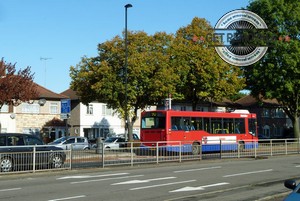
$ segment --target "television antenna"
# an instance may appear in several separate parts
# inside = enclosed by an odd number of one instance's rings
[[[47,72],[46,64],[47,60],[53,59],[49,57],[40,57],[41,62],[43,59],[44,63],[44,87],[46,87],[46,77],[47,73],[46,70]]]

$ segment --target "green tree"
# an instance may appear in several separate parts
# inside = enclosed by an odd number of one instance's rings
[[[211,100],[218,101],[225,97],[228,97],[235,94],[242,89],[243,89],[245,80],[242,76],[242,71],[238,68],[224,62],[217,54],[213,47],[213,41],[208,40],[214,32],[213,29],[205,19],[195,17],[189,25],[181,28],[177,31],[175,40],[172,46],[172,64],[175,68],[177,73],[180,77],[181,81],[177,86],[178,92],[187,100],[192,100],[193,110],[195,110],[197,104],[202,100]]]
[[[175,85],[176,81],[179,81],[179,77],[174,73],[174,69],[170,65],[169,47],[173,39],[172,35],[164,33],[157,33],[152,36],[147,35],[145,32],[128,32],[128,54],[127,105],[125,105],[125,89],[124,68],[125,60],[124,41],[121,37],[117,36],[110,40],[98,45],[99,56],[91,58],[84,57],[80,63],[75,67],[70,67],[71,84],[71,88],[76,91],[81,98],[81,101],[86,104],[93,101],[105,102],[111,108],[116,110],[125,121],[125,117],[124,112],[126,108],[129,113],[128,128],[129,140],[132,140],[132,131],[133,125],[137,118],[137,113],[138,109],[143,109],[150,105],[160,102],[164,98],[170,93],[176,96]]]
[[[276,98],[284,107],[286,113],[292,121],[293,123],[295,137],[299,138],[299,127],[300,105],[300,21],[300,2],[291,0],[254,0],[248,5],[247,9],[257,14],[264,19],[268,27],[268,34],[273,36],[268,42],[269,49],[263,59],[262,59],[254,65],[242,68],[245,72],[247,88],[251,90],[252,95],[259,97],[260,94],[264,98]]]

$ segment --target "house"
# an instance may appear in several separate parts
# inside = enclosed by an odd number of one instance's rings
[[[0,111],[0,127],[1,132],[8,132],[29,133],[42,136],[42,133],[50,138],[56,138],[60,136],[65,135],[66,131],[66,127],[61,125],[60,115],[61,99],[67,98],[66,96],[53,92],[35,83],[37,92],[38,94],[38,98],[29,102],[24,102],[17,106],[7,105],[3,105]],[[60,124],[51,124],[52,121],[58,122],[56,121],[59,120]]]
[[[201,101],[197,104],[196,109],[196,111],[209,112],[207,111],[222,112],[226,112],[228,108],[232,107],[233,103],[233,102],[225,98],[221,101],[215,101],[211,100]],[[193,107],[191,102],[189,101],[172,101],[171,105],[171,109],[173,110],[184,111],[193,111]],[[163,105],[158,105],[157,108],[159,110],[163,110],[168,109],[169,104],[170,104],[168,99],[166,99]]]
[[[268,138],[275,139],[273,138],[278,138],[293,137],[291,133],[292,129],[292,124],[290,120],[284,111],[282,106],[278,102],[276,99],[263,99],[259,100],[254,97],[250,95],[247,95],[236,101],[234,105],[235,109],[246,109],[252,113],[256,113],[257,117],[257,124],[259,137]]]
[[[100,138],[105,138],[109,136],[117,134],[121,134],[125,132],[124,126],[124,122],[117,112],[108,107],[106,103],[102,103],[95,101],[90,103],[86,105],[80,102],[79,96],[77,96],[76,92],[71,89],[69,89],[61,93],[61,94],[70,98],[71,100],[71,111],[70,118],[66,121],[68,122],[70,135],[84,136],[90,139]],[[139,135],[140,127],[140,121],[139,116],[134,125],[133,132]]]

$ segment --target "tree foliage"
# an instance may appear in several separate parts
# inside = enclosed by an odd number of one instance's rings
[[[0,62],[0,109],[4,104],[11,105],[18,105],[22,103],[23,102],[28,102],[34,100],[38,95],[36,90],[36,86],[33,81],[33,75],[35,74],[31,74],[30,67],[28,67],[22,70],[20,69],[17,73],[16,69],[15,64],[7,63],[2,59]]]
[[[169,45],[173,39],[172,36],[165,33],[157,33],[152,36],[147,35],[145,32],[128,32],[128,43],[127,90],[127,105],[125,105],[125,85],[124,68],[125,61],[124,40],[118,36],[115,37],[111,40],[98,45],[99,56],[92,58],[83,58],[80,64],[75,67],[71,67],[70,74],[72,79],[71,88],[77,92],[81,99],[85,104],[96,100],[107,103],[108,106],[116,110],[124,119],[124,110],[131,111],[129,115],[130,119],[128,123],[129,129],[129,139],[132,132],[132,126],[137,118],[137,113],[138,109],[143,109],[148,106],[157,103],[167,96],[168,93],[176,94],[174,83],[180,78],[174,73],[174,69],[170,67],[169,56]]]
[[[93,101],[105,102],[110,107],[114,109],[124,118],[124,110],[131,111],[129,115],[131,118],[128,123],[129,129],[129,140],[132,132],[132,126],[137,117],[137,110],[159,103],[171,93],[173,99],[177,99],[193,100],[195,106],[200,99],[212,98],[218,100],[242,89],[244,80],[241,77],[241,70],[222,61],[216,54],[214,49],[190,39],[194,36],[205,36],[212,30],[208,23],[203,19],[195,18],[190,25],[179,29],[175,35],[160,32],[153,35],[149,35],[141,31],[128,33],[128,54],[127,105],[125,105],[125,81],[124,77],[125,53],[125,46],[124,41],[121,37],[117,36],[110,40],[98,45],[98,56],[91,58],[84,57],[79,64],[70,68],[71,84],[71,88],[76,91],[81,98],[81,101],[86,104]]]
[[[267,25],[269,34],[275,36],[268,42],[269,48],[267,54],[258,62],[254,66],[244,67],[247,85],[253,95],[257,97],[261,94],[263,98],[276,98],[285,108],[286,112],[294,124],[294,129],[295,137],[299,138],[299,127],[300,105],[300,24],[300,2],[291,0],[256,0],[251,2],[247,8],[263,18]]]
[[[224,62],[217,54],[215,50],[212,46],[213,45],[211,41],[207,41],[208,36],[214,34],[213,29],[205,19],[195,17],[190,24],[185,27],[180,28],[177,32],[175,41],[172,47],[173,65],[176,66],[177,72],[182,82],[178,86],[178,90],[186,100],[192,100],[194,111],[199,100],[213,100],[218,101],[225,97],[228,97],[235,94],[244,87],[244,78],[242,78],[242,71],[238,68]]]

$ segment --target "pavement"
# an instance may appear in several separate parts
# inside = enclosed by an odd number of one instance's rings
[[[285,199],[290,192],[291,194],[291,191],[289,191],[287,192],[282,193],[275,195],[271,196],[267,196],[267,197],[256,200],[257,201],[283,201],[284,199],[284,197]]]

